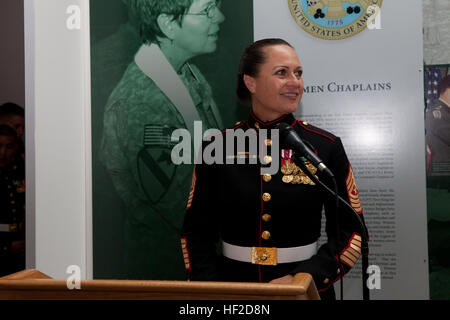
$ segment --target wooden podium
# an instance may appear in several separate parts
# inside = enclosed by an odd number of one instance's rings
[[[82,280],[80,289],[68,290],[66,280],[56,280],[36,270],[26,270],[0,278],[0,300],[47,300],[51,299],[64,300],[70,299],[77,300],[164,300],[318,300],[319,298],[314,282],[310,274],[300,273],[295,276],[292,284],[247,283],[229,282],[174,281],[112,280]]]

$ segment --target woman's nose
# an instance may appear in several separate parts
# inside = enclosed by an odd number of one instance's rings
[[[216,7],[216,9],[215,13],[216,13],[213,20],[214,22],[219,24],[225,21],[225,17],[220,8],[218,7]]]
[[[296,74],[292,73],[289,77],[288,80],[288,84],[289,86],[298,87],[300,86],[301,78],[299,78]]]

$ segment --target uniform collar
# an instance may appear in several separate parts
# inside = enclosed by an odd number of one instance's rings
[[[449,108],[450,108],[450,105],[445,101],[441,98],[439,98],[439,100],[443,106],[445,106]]]
[[[256,115],[252,111],[248,120],[248,124],[250,128],[254,128],[258,130],[261,129],[275,129],[278,123],[286,123],[292,126],[296,121],[295,117],[291,114],[286,114],[281,117],[271,121],[265,122],[258,119]]]

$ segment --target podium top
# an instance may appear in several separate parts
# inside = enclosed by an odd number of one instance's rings
[[[35,299],[39,300],[54,299],[142,299],[169,300],[299,300],[320,299],[311,276],[305,273],[300,273],[296,275],[292,284],[248,283],[234,282],[172,281],[148,280],[80,280],[80,289],[68,289],[67,280],[56,280],[37,270],[25,270],[20,272],[0,278],[0,299]]]

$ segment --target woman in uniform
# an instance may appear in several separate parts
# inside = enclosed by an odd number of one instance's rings
[[[171,160],[172,143],[171,136],[174,130],[182,128],[189,130],[193,136],[193,121],[202,121],[203,128],[222,128],[221,118],[213,98],[212,89],[198,68],[188,61],[194,57],[214,52],[217,47],[219,27],[225,18],[220,9],[220,0],[126,0],[129,9],[135,16],[142,42],[134,60],[130,63],[120,81],[111,94],[105,107],[103,135],[100,150],[100,159],[108,171],[115,188],[125,206],[125,223],[124,230],[126,279],[152,279],[167,280],[180,279],[185,275],[179,245],[179,236],[192,178],[193,166],[189,164],[175,165]]]
[[[211,139],[212,142],[220,139],[230,146],[231,132],[256,132],[258,145],[264,145],[267,149],[267,156],[260,156],[260,147],[256,157],[248,150],[240,150],[236,147],[223,150],[224,159],[211,165],[201,164],[196,166],[181,239],[187,273],[190,280],[200,280],[290,283],[296,273],[305,272],[312,275],[322,299],[335,299],[333,283],[349,271],[361,255],[361,226],[353,210],[362,218],[362,211],[352,169],[340,139],[329,132],[295,119],[294,115],[303,93],[302,67],[295,51],[289,43],[280,39],[264,39],[254,43],[245,50],[241,58],[238,75],[237,96],[242,101],[251,102],[251,112],[248,119],[240,122],[234,127]],[[304,142],[308,144],[334,174],[339,194],[345,200],[350,203],[353,209],[340,205],[337,213],[335,209],[335,197],[328,194],[319,185],[314,183],[293,161],[295,153],[281,140],[275,144],[277,131],[272,131],[281,123],[289,125]],[[306,160],[305,165],[322,181],[329,186],[333,185],[330,179]],[[327,241],[319,247],[318,242],[321,232],[322,209],[325,209]],[[262,169],[269,167],[277,155],[281,158],[276,174],[262,174]],[[235,163],[231,165],[229,160],[244,158],[245,164]],[[249,148],[252,142],[248,138],[245,147]]]

